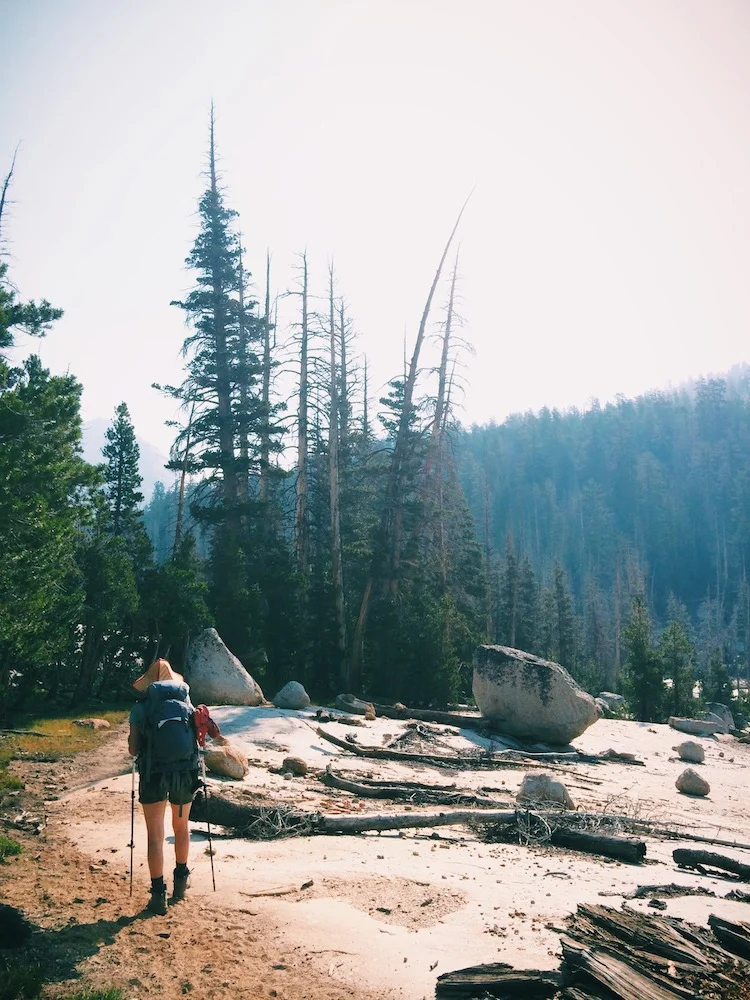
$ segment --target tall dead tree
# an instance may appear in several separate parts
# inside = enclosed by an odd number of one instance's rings
[[[340,511],[339,460],[339,397],[337,373],[337,335],[334,293],[334,272],[332,264],[329,269],[329,323],[330,345],[329,412],[329,438],[328,442],[329,474],[329,491],[332,579],[336,625],[337,672],[343,691],[349,691],[349,677],[347,657],[347,646]],[[345,338],[342,331],[342,347]],[[343,331],[343,310],[341,316]]]
[[[260,476],[259,495],[261,501],[267,501],[269,493],[270,430],[270,395],[271,373],[271,326],[270,283],[271,261],[270,251],[267,251],[265,300],[263,342],[262,381],[262,421],[260,451]]]
[[[338,316],[339,356],[338,407],[339,438],[342,452],[347,453],[351,414],[351,406],[349,388],[348,361],[348,340],[349,330],[343,298],[339,301]]]
[[[444,249],[425,304],[404,386],[403,402],[392,455],[380,527],[381,551],[376,548],[372,569],[365,585],[353,639],[351,663],[352,683],[361,683],[362,658],[364,636],[373,590],[376,583],[396,596],[398,588],[403,537],[403,511],[406,470],[411,436],[410,431],[414,410],[414,393],[419,367],[419,360],[433,298],[449,251],[471,194],[469,194],[460,211]]]
[[[18,145],[14,152],[10,168],[4,180],[2,188],[0,192],[0,239],[2,235],[2,220],[6,205],[7,193],[13,177],[18,150]]]
[[[300,358],[300,369],[297,448],[297,490],[295,546],[297,572],[306,577],[309,569],[309,522],[308,499],[308,455],[309,357],[308,276],[307,254],[305,250],[301,255],[302,268]]]

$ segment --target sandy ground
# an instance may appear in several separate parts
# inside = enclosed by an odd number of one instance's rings
[[[187,901],[171,906],[169,916],[139,919],[146,898],[145,831],[139,809],[136,818],[134,896],[128,896],[130,782],[123,731],[110,738],[106,750],[67,776],[59,766],[52,777],[40,766],[36,781],[47,781],[48,832],[40,843],[34,900],[0,872],[4,898],[23,906],[41,924],[71,934],[70,906],[90,913],[89,953],[65,957],[59,978],[69,966],[92,982],[120,985],[128,996],[277,996],[292,1000],[347,997],[410,1000],[432,997],[438,974],[476,963],[502,960],[523,968],[556,968],[560,957],[556,929],[580,901],[622,905],[622,895],[641,885],[676,883],[706,887],[722,898],[732,884],[676,870],[671,850],[690,844],[649,838],[647,864],[634,866],[550,848],[481,843],[467,828],[249,842],[219,834],[214,840],[215,894],[203,825],[194,825],[191,861],[194,882]],[[574,745],[593,754],[611,749],[636,753],[646,764],[557,765],[553,773],[564,780],[580,810],[607,810],[666,822],[705,836],[750,842],[745,802],[750,749],[730,736],[699,740],[706,750],[706,763],[698,768],[711,782],[711,796],[700,800],[678,794],[673,783],[684,766],[670,748],[687,737],[664,726],[600,720]],[[451,772],[433,767],[357,759],[323,740],[314,732],[314,710],[295,712],[272,709],[221,708],[213,711],[224,733],[246,750],[252,767],[241,786],[249,801],[290,802],[301,808],[331,812],[397,811],[404,805],[362,799],[324,787],[314,774],[292,780],[274,772],[288,753],[303,757],[313,770],[332,763],[338,773],[491,789],[500,809],[511,804],[525,769]],[[712,911],[742,921],[750,916],[747,905],[718,898],[682,897],[667,901],[667,914],[704,922]],[[378,719],[358,729],[330,722],[326,728],[341,738],[351,733],[361,744],[381,746],[406,729],[406,723]],[[429,726],[429,748],[461,750],[489,744],[474,733]],[[714,848],[748,863],[750,850]],[[625,905],[646,908],[646,899]],[[68,852],[67,865],[53,859]]]

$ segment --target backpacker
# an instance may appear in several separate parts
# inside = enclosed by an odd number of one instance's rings
[[[148,781],[153,774],[169,775],[198,768],[198,753],[193,720],[193,710],[189,702],[189,688],[184,682],[170,680],[153,682],[147,688],[144,702],[145,720],[143,728],[144,744],[144,753],[139,756],[139,769],[142,776]]]

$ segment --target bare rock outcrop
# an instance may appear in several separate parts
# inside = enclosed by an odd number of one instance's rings
[[[200,633],[190,645],[186,669],[186,679],[190,686],[192,704],[205,703],[209,705],[238,705],[257,706],[265,701],[261,687],[246,670],[240,661],[226,646],[214,628],[209,628]]]
[[[714,735],[718,732],[725,732],[724,725],[719,720],[711,721],[674,717],[670,717],[668,721],[671,728],[694,736],[709,737]]]
[[[473,694],[482,715],[491,721],[498,732],[512,736],[559,745],[567,745],[601,717],[601,711],[594,699],[579,686],[562,666],[510,647],[483,645],[475,650],[473,661]]]

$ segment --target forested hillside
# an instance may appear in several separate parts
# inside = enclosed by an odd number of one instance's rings
[[[492,634],[500,641],[528,646],[559,659],[589,683],[614,686],[625,658],[623,634],[635,595],[642,595],[658,632],[676,615],[696,644],[696,665],[701,672],[717,649],[731,666],[742,665],[747,675],[750,645],[750,369],[742,365],[723,378],[710,378],[675,392],[658,392],[586,410],[517,415],[498,426],[476,427],[460,436],[462,477],[479,531],[489,549],[493,581]]]

